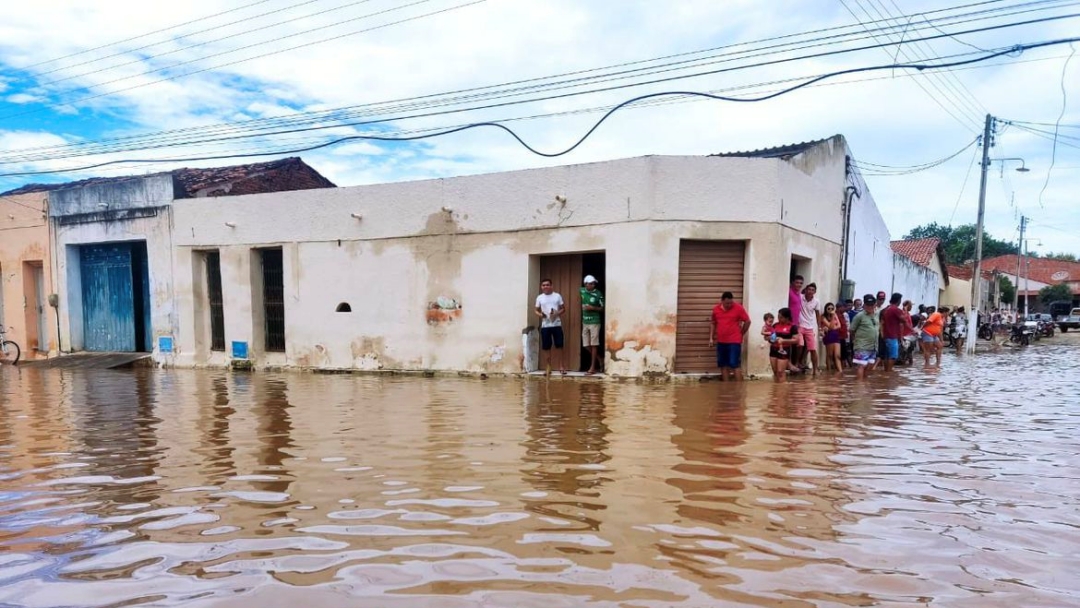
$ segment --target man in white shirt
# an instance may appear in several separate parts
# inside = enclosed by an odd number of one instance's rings
[[[819,363],[817,347],[817,338],[822,322],[822,307],[820,302],[816,297],[816,283],[811,283],[804,288],[799,319],[799,332],[803,339],[804,345],[801,363],[805,370],[807,353],[813,366],[813,374],[816,375]]]
[[[561,317],[565,311],[565,304],[561,295],[553,291],[553,285],[551,279],[543,279],[540,285],[541,293],[537,296],[535,306],[535,313],[541,320],[540,336],[541,342],[540,365],[550,375],[553,357],[557,359],[559,371],[565,375],[567,372],[563,353],[564,339]],[[544,361],[544,353],[548,353],[546,367]]]

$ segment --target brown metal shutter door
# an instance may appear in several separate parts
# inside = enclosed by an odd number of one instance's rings
[[[675,373],[717,373],[715,349],[709,347],[709,321],[713,307],[718,303],[723,292],[731,290],[737,302],[743,303],[743,294],[745,243],[741,241],[700,241],[684,240],[680,242],[675,364]]]
[[[562,295],[566,311],[562,319],[562,324],[565,341],[564,346],[564,354],[567,367],[569,371],[579,371],[581,363],[581,317],[582,307],[579,286],[583,278],[581,254],[565,254],[567,255],[544,256],[540,258],[540,268],[541,280],[546,279],[552,280],[554,291]]]

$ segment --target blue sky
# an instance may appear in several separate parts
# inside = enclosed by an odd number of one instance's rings
[[[54,150],[27,160],[28,149],[180,130],[180,138],[198,128],[314,110],[373,103],[519,80],[845,25],[859,32],[853,13],[864,21],[949,7],[951,3],[883,0],[652,1],[488,0],[201,0],[185,3],[140,3],[122,0],[95,3],[49,0],[7,4],[0,34],[0,172],[59,169],[131,157],[163,158],[286,148],[362,132],[354,128],[56,160]],[[501,132],[472,132],[411,144],[353,143],[301,155],[340,186],[486,172],[650,154],[699,154],[762,147],[845,134],[858,161],[905,167],[944,157],[972,142],[986,112],[1006,118],[1053,124],[1062,108],[1062,68],[1071,50],[1063,45],[941,75],[874,74],[872,80],[843,79],[755,105],[697,101],[642,107],[619,113],[574,153],[553,160],[531,155]],[[895,46],[512,107],[416,119],[367,129],[386,133],[427,129],[468,122],[603,108],[637,94],[671,89],[709,91],[748,87],[743,93],[773,90],[762,83],[854,67],[954,54],[1067,36],[1080,30],[1072,19],[899,47]],[[1080,129],[1068,128],[1048,183],[1052,142],[1015,126],[1000,133],[992,157],[1023,157],[1032,172],[992,171],[988,186],[988,229],[999,238],[1015,238],[1019,212],[1030,216],[1033,249],[1080,252],[1080,214],[1074,197],[1080,178]],[[870,187],[895,239],[920,222],[974,222],[978,181],[972,148],[938,167],[909,175],[868,177]],[[570,144],[599,117],[595,111],[511,122],[529,142],[549,151]],[[119,165],[39,177],[0,177],[0,191],[26,183],[156,171],[179,165],[231,164],[245,160]],[[948,30],[1068,13],[1072,2],[1045,2],[1033,11],[994,21],[952,26]],[[1080,94],[1080,57],[1065,72],[1065,89]],[[1080,125],[1080,100],[1069,99],[1063,123]],[[1023,0],[1006,0],[968,10],[1019,6]]]

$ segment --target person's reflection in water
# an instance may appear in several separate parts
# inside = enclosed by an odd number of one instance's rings
[[[287,395],[288,387],[288,376],[266,378],[256,384],[255,389],[256,408],[255,413],[257,417],[256,438],[259,443],[256,457],[258,462],[263,468],[259,473],[281,476],[282,480],[259,482],[260,489],[268,491],[286,493],[291,485],[288,475],[283,466],[284,460],[293,456],[284,450],[295,447],[291,436],[293,428],[289,411],[292,407]]]
[[[529,465],[522,472],[525,480],[539,492],[556,495],[528,502],[527,509],[536,514],[579,522],[578,526],[554,527],[560,530],[599,530],[599,521],[587,515],[589,511],[603,510],[607,507],[599,500],[601,486],[607,481],[600,466],[611,458],[607,453],[609,429],[605,423],[604,387],[602,382],[561,382],[540,381],[528,383],[525,390],[526,413],[528,425],[525,460]]]

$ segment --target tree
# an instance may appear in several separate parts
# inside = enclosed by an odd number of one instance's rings
[[[1044,305],[1057,301],[1072,301],[1072,295],[1071,290],[1067,284],[1058,284],[1044,287],[1038,291],[1039,301]]]
[[[998,282],[1000,298],[1000,303],[1008,303],[1010,307],[1016,295],[1016,288],[1012,283],[1007,276],[999,276]]]
[[[943,226],[935,222],[913,228],[904,238],[909,239],[937,238],[941,240],[947,264],[963,264],[975,258],[975,240],[976,226],[972,224],[953,227],[949,226]],[[1017,245],[994,238],[988,233],[984,231],[983,236],[983,259],[1002,255],[1018,253]]]
[[[1041,256],[1045,259],[1073,262],[1077,262],[1079,260],[1075,254],[1065,253],[1061,253],[1049,252]]]

